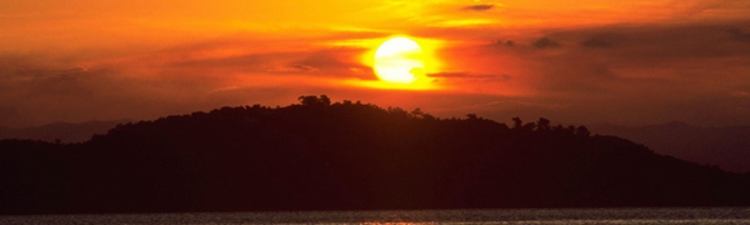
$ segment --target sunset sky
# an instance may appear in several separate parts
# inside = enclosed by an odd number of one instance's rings
[[[261,104],[274,106],[294,103],[299,95],[326,94],[335,101],[347,99],[410,109],[417,108],[441,117],[460,116],[471,113],[502,121],[518,116],[532,120],[542,116],[558,122],[590,124],[599,123],[638,125],[675,121],[707,126],[750,125],[750,0],[636,0],[622,1],[580,0],[576,1],[536,0],[527,1],[309,0],[244,1],[146,0],[0,0],[0,126],[19,127],[65,121],[76,122],[97,120],[148,119],[226,106]],[[372,56],[380,44],[394,36],[409,37],[430,53],[421,86],[392,85],[379,80],[372,68]]]

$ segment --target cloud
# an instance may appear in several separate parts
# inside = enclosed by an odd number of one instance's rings
[[[2,131],[3,126],[15,123],[14,120],[18,118],[18,113],[15,108],[5,107],[0,107],[0,131]]]
[[[476,63],[471,73],[479,74],[501,74],[492,68],[501,68],[511,74],[510,86],[502,87],[496,84],[497,88],[524,87],[528,88],[524,99],[541,104],[556,105],[554,110],[543,111],[556,120],[572,121],[610,122],[628,124],[643,124],[677,120],[706,125],[725,125],[750,124],[750,120],[740,116],[740,112],[750,112],[750,102],[739,93],[746,93],[750,84],[750,78],[744,75],[750,74],[750,45],[746,42],[747,32],[741,28],[748,27],[750,21],[724,21],[720,23],[611,25],[595,27],[569,28],[508,37],[530,45],[517,45],[513,48],[505,48],[502,41],[483,46],[485,53],[479,57],[471,57],[474,61],[481,60],[482,64],[494,64],[494,67],[483,67]],[[532,115],[533,111],[513,110],[520,115]],[[509,31],[495,30],[495,34],[507,34]],[[535,51],[552,48],[556,51]],[[564,46],[559,43],[579,43]]]
[[[508,81],[512,79],[511,75],[505,74],[479,74],[467,72],[444,72],[440,73],[436,73],[427,75],[434,78],[462,79],[469,80],[495,81]]]
[[[270,56],[266,54],[215,59],[193,60],[168,59],[162,64],[134,59],[130,59],[113,64],[96,65],[89,68],[78,67],[75,63],[56,65],[45,63],[48,59],[40,60],[31,56],[0,56],[0,125],[13,127],[39,125],[60,121],[75,122],[95,120],[114,120],[126,118],[147,119],[170,114],[190,112],[224,106],[256,103],[275,104],[286,104],[294,101],[295,97],[314,87],[324,89],[330,85],[323,76],[355,77],[346,69],[348,64],[321,57],[330,53],[301,55],[300,60],[281,60],[276,56]],[[276,65],[284,66],[288,70],[272,70]],[[343,68],[338,74],[330,68]],[[246,90],[241,92],[231,90]]]
[[[561,44],[555,41],[548,37],[543,37],[533,42],[533,46],[539,49],[545,49],[556,48],[561,47]]]
[[[742,113],[750,113],[750,104],[744,94],[750,86],[750,46],[748,42],[747,21],[730,21],[721,23],[612,25],[593,27],[570,27],[551,30],[515,30],[503,27],[428,28],[415,36],[447,40],[445,47],[439,51],[445,72],[429,74],[447,87],[445,91],[415,92],[374,90],[345,86],[335,83],[343,79],[374,79],[372,71],[358,61],[365,48],[323,45],[349,35],[326,37],[321,40],[262,40],[231,37],[157,50],[142,49],[136,53],[127,52],[120,55],[102,50],[91,54],[102,57],[56,57],[44,55],[0,56],[0,125],[35,125],[49,122],[123,119],[146,119],[169,114],[205,110],[226,105],[255,104],[283,105],[294,102],[296,96],[307,94],[328,94],[338,99],[362,100],[388,106],[418,107],[437,115],[462,115],[473,111],[487,117],[503,120],[513,116],[528,118],[543,116],[559,121],[641,124],[677,120],[714,125],[750,122]]]
[[[169,73],[202,74],[207,75],[212,74],[221,76],[242,74],[246,76],[277,74],[275,75],[301,75],[346,78],[363,78],[374,77],[371,71],[356,60],[364,53],[365,49],[355,48],[334,47],[336,48],[318,48],[306,50],[285,50],[256,52],[252,51],[242,52],[235,52],[231,54],[212,54],[210,50],[185,48],[180,48],[163,52],[156,56],[152,55],[146,57],[153,58],[161,58],[163,62],[154,66]],[[214,46],[219,52],[232,50],[224,50],[243,45],[243,42],[224,46]],[[130,64],[140,65],[144,58],[136,58],[131,60]],[[209,51],[205,54],[195,54],[195,52]]]
[[[735,39],[736,40],[742,42],[750,42],[750,32],[748,32],[740,28],[732,28],[727,31],[727,32],[731,34]]]
[[[581,43],[582,46],[590,48],[610,48],[614,46],[614,43],[610,40],[605,38],[597,37],[593,37],[589,39],[582,42]]]
[[[3,88],[0,92],[0,101],[4,107],[12,108],[14,112],[6,117],[5,125],[13,126],[43,123],[47,122],[89,120],[105,114],[115,113],[116,109],[123,99],[136,98],[143,89],[126,82],[119,82],[111,71],[103,69],[86,69],[70,66],[49,65],[44,63],[36,62],[37,58],[15,57],[4,56],[0,61],[0,84]],[[127,105],[133,107],[132,103]]]
[[[314,41],[296,40],[286,44],[284,40],[266,41],[231,37],[210,41],[198,42],[156,50],[142,50],[137,53],[98,51],[95,58],[48,53],[32,55],[0,54],[0,126],[30,126],[62,121],[73,122],[96,120],[147,119],[170,114],[191,112],[229,105],[256,104],[282,105],[294,102],[297,96],[305,94],[334,94],[337,89],[355,88],[342,86],[336,82],[348,79],[375,79],[373,72],[358,60],[365,49],[354,47],[326,46]]]
[[[516,46],[516,43],[512,40],[497,40],[494,45],[507,47],[512,47]]]
[[[492,4],[475,4],[477,5],[473,5],[467,6],[463,8],[464,10],[477,11],[487,11],[492,9],[496,6]]]

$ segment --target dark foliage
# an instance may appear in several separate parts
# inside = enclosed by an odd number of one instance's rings
[[[349,102],[333,103],[326,97],[302,96],[299,105],[271,108],[261,106],[226,108],[143,122],[123,124],[85,143],[63,144],[15,140],[0,140],[0,210],[4,213],[86,213],[121,212],[364,209],[544,207],[687,206],[748,205],[750,199],[748,177],[655,154],[643,146],[613,136],[594,136],[584,127],[553,125],[546,118],[529,124],[516,117],[512,127],[470,114],[464,119],[438,119],[419,110],[408,112],[398,108],[383,109],[373,105]]]

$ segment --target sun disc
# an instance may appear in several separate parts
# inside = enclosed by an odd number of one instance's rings
[[[409,84],[414,82],[419,79],[424,70],[425,64],[422,49],[416,41],[406,37],[395,37],[389,39],[380,45],[376,51],[374,57],[374,63],[373,68],[377,76],[383,81],[402,84]]]

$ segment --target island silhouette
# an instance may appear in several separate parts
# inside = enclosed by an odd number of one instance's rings
[[[299,97],[299,103],[283,107],[252,106],[226,107],[211,111],[164,117],[157,120],[125,123],[81,143],[62,143],[28,140],[0,140],[0,214],[181,212],[214,211],[428,209],[482,208],[607,207],[726,206],[750,206],[750,175],[726,172],[714,166],[701,165],[654,153],[648,147],[614,136],[593,135],[586,127],[557,125],[544,118],[529,123],[515,117],[509,126],[470,113],[465,118],[439,118],[417,109],[410,111],[350,101],[333,102],[325,95]]]

